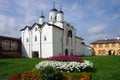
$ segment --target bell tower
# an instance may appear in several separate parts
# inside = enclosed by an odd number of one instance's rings
[[[57,12],[58,12],[56,8],[55,7],[55,1],[53,4],[53,9],[50,10],[49,17],[49,22],[53,22],[52,23],[56,22],[57,18]]]
[[[62,10],[62,6],[60,6],[60,9],[57,14],[57,21],[59,22],[63,22],[64,20],[64,14]]]
[[[43,16],[43,12],[42,10],[41,15],[39,18],[39,24],[41,24],[42,25],[45,21],[45,17]]]

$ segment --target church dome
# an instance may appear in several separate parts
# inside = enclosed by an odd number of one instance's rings
[[[57,12],[60,13],[64,14],[62,10],[62,6],[60,4],[60,10]]]
[[[60,13],[64,14],[63,11],[60,10],[58,13]]]
[[[43,16],[43,15],[39,17],[41,18],[46,18]]]
[[[57,13],[57,9],[54,8],[49,11],[56,11]]]

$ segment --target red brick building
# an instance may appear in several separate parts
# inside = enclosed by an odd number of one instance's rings
[[[16,38],[4,36],[0,36],[0,57],[21,57],[22,53],[21,55],[21,42],[20,38]]]

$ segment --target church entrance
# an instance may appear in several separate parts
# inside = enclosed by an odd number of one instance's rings
[[[108,53],[110,55],[115,55],[115,51],[113,50],[109,50]]]
[[[66,48],[65,52],[65,56],[68,56],[68,50]]]
[[[39,54],[38,51],[33,51],[32,53],[32,57],[35,58],[39,58]]]

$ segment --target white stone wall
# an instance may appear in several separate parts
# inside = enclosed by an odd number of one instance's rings
[[[53,56],[53,41],[52,37],[53,39],[52,30],[52,26],[48,26],[47,24],[43,26],[42,31],[42,46],[41,44],[42,48],[42,56],[43,58]],[[46,41],[45,39],[46,37]]]
[[[82,48],[81,42],[84,40],[77,38],[75,38],[76,42],[75,40],[76,44],[76,55],[78,56],[82,55],[83,51],[82,53],[83,49],[83,46]]]
[[[63,32],[63,30],[59,29],[60,28],[53,27],[53,55],[55,56],[62,55],[63,51],[62,53],[63,49],[62,47],[64,46],[62,46],[63,42],[62,44]]]
[[[40,29],[38,25],[36,25],[32,28],[31,33],[31,48],[30,53],[31,51],[31,58],[33,53],[35,51],[37,51],[39,55],[39,57],[41,57],[40,54]],[[35,42],[35,38],[36,36],[36,40]]]
[[[30,53],[29,55],[30,51],[30,41],[29,28],[26,28],[25,30],[21,32],[22,40],[22,56],[25,57],[29,57]]]

